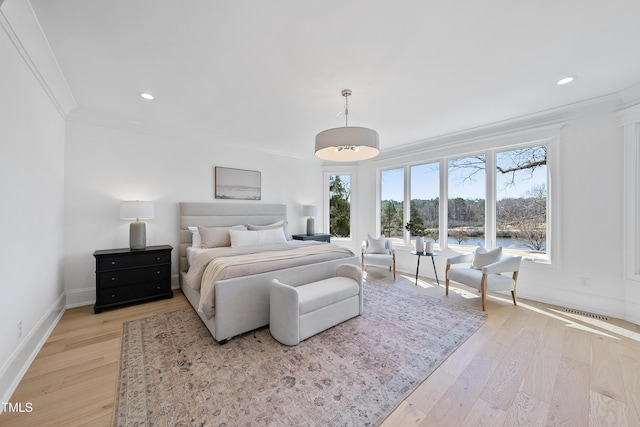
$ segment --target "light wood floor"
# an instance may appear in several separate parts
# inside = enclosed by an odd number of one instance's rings
[[[488,299],[488,321],[408,397],[384,422],[382,426],[515,426],[519,425],[616,426],[640,426],[640,326],[613,319],[606,321],[566,313],[564,309],[523,300],[515,308],[508,297],[496,295]],[[111,422],[119,360],[122,325],[125,321],[187,307],[188,303],[178,290],[174,298],[94,314],[91,305],[67,310],[14,393],[10,402],[32,403],[31,413],[4,413],[0,415],[0,426],[108,426]],[[428,294],[454,302],[480,308],[480,302],[476,292],[456,289],[445,298],[443,288],[420,281],[420,288]]]

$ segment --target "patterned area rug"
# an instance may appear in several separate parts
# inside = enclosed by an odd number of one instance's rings
[[[482,312],[440,301],[411,289],[375,282],[370,279],[365,284],[365,306],[363,314],[291,347],[283,345],[272,338],[267,327],[234,338],[224,345],[217,344],[191,308],[124,323],[121,370],[113,422],[118,426],[372,426],[377,425],[463,342],[481,326],[486,317]]]

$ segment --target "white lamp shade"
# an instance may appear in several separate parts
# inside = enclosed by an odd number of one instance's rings
[[[309,216],[314,217],[312,216],[317,216],[318,210],[317,206],[311,205],[306,205],[304,206],[303,207],[303,215],[305,216]]]
[[[378,133],[374,130],[368,128],[358,127],[341,127],[326,130],[317,134],[315,142],[315,154],[318,158],[330,161],[346,162],[364,160],[372,158],[379,154],[379,140]]]
[[[154,219],[154,206],[152,202],[144,201],[122,201],[120,207],[120,218],[123,220]]]

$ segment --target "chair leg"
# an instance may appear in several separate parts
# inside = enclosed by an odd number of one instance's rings
[[[481,282],[481,289],[482,309],[484,311],[486,311],[486,296],[487,288],[487,275],[483,274]]]
[[[514,305],[516,305],[517,307],[516,292],[516,287],[517,283],[518,271],[515,271],[512,277],[514,281],[514,288],[511,292]]]
[[[393,270],[393,274],[394,282],[396,279],[396,265],[395,258],[395,254],[394,252],[392,259]]]
[[[448,296],[449,286],[449,282],[448,273],[450,269],[450,265],[449,264],[446,266],[445,275],[445,295]]]

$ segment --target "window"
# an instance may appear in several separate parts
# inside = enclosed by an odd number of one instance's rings
[[[514,252],[529,254],[546,254],[547,230],[547,146],[533,146],[496,153],[496,239],[497,245]]]
[[[403,243],[404,227],[404,168],[384,170],[381,173],[381,194],[380,217],[380,230],[386,236],[394,239],[394,243]]]
[[[410,169],[410,206],[409,221],[413,229],[420,230],[417,234],[411,233],[410,238],[411,244],[415,244],[415,238],[418,233],[436,242],[439,240],[439,205],[440,195],[439,163],[432,163],[412,166]]]
[[[470,154],[460,153],[456,156],[395,168],[380,170],[382,227],[387,235],[396,236],[398,247],[415,245],[415,234],[401,238],[402,216],[439,244],[440,250],[450,247],[455,250],[470,251],[478,244],[491,248],[501,246],[505,251],[526,256],[532,260],[547,263],[557,262],[558,230],[557,193],[551,183],[557,186],[557,156],[559,131],[553,126],[525,134],[501,135],[494,140],[486,138],[451,147],[448,152],[471,146],[478,150]],[[448,200],[443,207],[439,200]],[[443,153],[439,146],[434,152]]]
[[[351,175],[329,175],[329,232],[332,237],[350,238],[351,234]]]
[[[486,190],[485,175],[486,164],[485,155],[478,155],[448,160],[448,244],[456,248],[463,249],[467,246],[485,245],[485,194]]]

